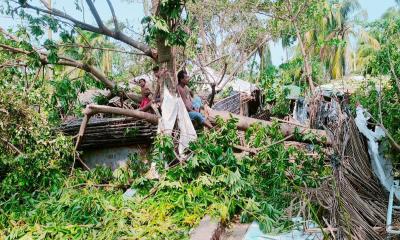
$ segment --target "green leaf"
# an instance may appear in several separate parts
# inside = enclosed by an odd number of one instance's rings
[[[31,32],[35,37],[39,37],[43,35],[44,33],[44,31],[43,31],[41,26],[35,25],[31,25],[30,28],[31,28]]]
[[[59,60],[59,59],[58,55],[56,51],[50,51],[50,52],[47,57],[48,62],[51,64],[56,64]]]

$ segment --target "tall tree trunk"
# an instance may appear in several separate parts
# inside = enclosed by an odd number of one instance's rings
[[[314,84],[312,78],[312,67],[303,41],[301,36],[300,31],[295,20],[292,20],[292,23],[295,29],[296,33],[297,39],[299,42],[300,47],[304,62],[304,67],[306,75],[306,78],[309,84],[311,92],[314,92]]]
[[[265,56],[264,50],[264,46],[261,46],[259,50],[260,62],[260,69],[259,67],[260,77],[261,77],[264,72],[265,68],[264,70],[265,63],[265,59],[263,58],[265,58],[264,54]],[[252,63],[252,69],[250,70],[253,70],[253,65]]]
[[[150,10],[152,15],[156,15],[158,7],[159,7],[160,1],[161,0],[151,0],[151,8]]]
[[[156,40],[156,46],[158,55],[157,58],[157,63],[163,67],[167,67],[169,74],[170,72],[169,76],[163,77],[163,81],[159,84],[165,84],[168,89],[173,95],[177,92],[175,88],[177,84],[176,67],[176,51],[175,47],[167,46],[165,37],[158,36]],[[152,10],[152,15],[162,17],[171,27],[172,23],[169,20],[159,14],[160,0],[152,0],[152,5],[151,12]]]
[[[159,83],[161,84],[165,84],[165,85],[172,94],[176,94],[176,90],[175,88],[177,84],[176,67],[175,47],[166,46],[164,38],[161,38],[157,39],[157,49],[159,54],[158,57],[158,64],[163,68],[167,68],[168,70],[169,75],[167,76],[162,77],[163,82]]]
[[[139,111],[138,110],[128,109],[98,105],[91,104],[87,106],[83,112],[85,116],[82,122],[78,135],[78,142],[75,147],[78,148],[81,141],[84,135],[87,123],[89,122],[90,117],[96,114],[101,113],[108,113],[136,118],[137,119],[142,119],[149,122],[153,124],[158,124],[159,117],[157,115]],[[207,117],[211,122],[215,122],[217,116],[221,117],[222,119],[227,120],[233,117],[239,120],[237,124],[238,129],[245,130],[249,128],[251,124],[259,123],[263,125],[268,126],[272,125],[272,122],[241,116],[224,111],[217,111],[210,108],[206,107],[206,112]],[[280,131],[286,136],[292,136],[295,132],[297,127],[303,134],[311,133],[315,135],[318,142],[328,145],[332,144],[331,140],[324,130],[311,129],[297,126],[289,123],[280,123]]]
[[[177,75],[176,70],[177,72],[176,59],[176,47],[171,47],[170,50],[170,56],[169,60],[167,64],[167,67],[172,76],[171,76],[172,78],[171,87],[169,87],[169,91],[172,93],[174,93],[176,92],[177,80]],[[171,88],[173,89],[170,89]]]

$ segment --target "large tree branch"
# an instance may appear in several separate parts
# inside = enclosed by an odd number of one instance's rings
[[[127,51],[120,49],[113,48],[99,47],[85,45],[79,44],[57,44],[57,45],[62,47],[79,48],[83,48],[93,50],[100,50],[114,52],[123,53],[133,55],[144,55],[143,53],[131,51]]]
[[[113,81],[112,81],[103,73],[95,67],[91,65],[63,56],[59,56],[59,61],[55,64],[61,65],[75,67],[85,71],[89,73],[95,77],[98,80],[102,82],[110,89],[114,89],[116,85]],[[28,51],[21,49],[9,46],[4,44],[0,44],[0,48],[6,49],[12,53],[17,54],[22,54],[27,55],[33,53]],[[44,52],[35,51],[39,56],[41,63],[45,65],[49,64],[47,57],[48,57],[48,54]]]
[[[3,44],[0,43],[0,48],[2,48],[9,51],[13,53],[19,53],[27,55],[31,53],[31,52],[21,49],[12,47],[7,45]]]
[[[65,56],[59,56],[59,60],[56,64],[65,66],[69,66],[77,68],[82,70],[92,75],[96,79],[104,83],[109,90],[114,90],[117,85],[111,80],[101,71],[94,66],[76,60]],[[40,61],[43,65],[49,64],[48,59],[47,60],[48,54],[45,52],[40,51],[36,49],[32,50],[34,51],[29,51],[4,44],[0,44],[0,48],[7,50],[12,53],[17,54],[22,54],[26,56],[34,52],[38,54]],[[121,92],[123,96],[138,102],[140,101],[141,97],[133,93],[127,92]],[[14,40],[15,42],[19,42],[19,39],[13,35],[7,32],[2,28],[0,26],[0,33],[2,33],[10,39]]]
[[[22,7],[34,10],[38,12],[39,12],[55,16],[69,21],[73,23],[74,26],[91,32],[102,34],[102,33],[101,29],[92,25],[83,22],[78,20],[67,14],[59,10],[54,8],[50,8],[50,6],[45,2],[47,1],[40,1],[44,4],[47,9],[44,9],[25,3]]]
[[[87,0],[87,2],[93,15],[96,20],[98,27],[88,24],[77,19],[57,9],[51,7],[43,0],[40,1],[45,5],[46,9],[41,8],[27,3],[21,5],[22,7],[34,10],[41,13],[49,14],[56,17],[70,21],[73,25],[75,27],[91,32],[111,37],[122,42],[127,44],[143,52],[147,56],[151,57],[155,60],[157,59],[157,55],[156,51],[151,49],[147,44],[140,42],[128,36],[122,32],[116,31],[112,31],[105,26],[104,25],[96,9],[91,0]]]
[[[83,70],[89,73],[97,79],[102,82],[110,89],[114,89],[116,85],[115,83],[108,78],[105,74],[95,67],[91,65],[79,61],[71,60],[66,60],[62,59],[56,64],[67,66],[75,67]]]
[[[158,124],[159,117],[158,119],[157,115],[141,111],[132,109],[125,109],[114,107],[100,105],[96,105],[92,104],[87,106],[83,113],[87,115],[91,116],[98,113],[107,113],[132,117],[145,120],[153,124]]]

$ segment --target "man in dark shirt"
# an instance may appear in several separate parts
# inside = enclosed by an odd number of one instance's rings
[[[190,79],[186,71],[182,70],[178,73],[178,80],[177,91],[178,93],[181,97],[189,114],[189,116],[192,121],[196,121],[203,125],[204,125],[209,128],[212,128],[212,125],[206,119],[199,111],[199,109],[195,109],[193,105],[193,101],[192,99],[193,95],[188,87],[189,79]]]

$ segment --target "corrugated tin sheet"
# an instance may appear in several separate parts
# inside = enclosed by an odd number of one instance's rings
[[[212,109],[220,111],[227,111],[236,114],[240,114],[240,93],[236,93],[232,95],[217,102],[212,108]]]

